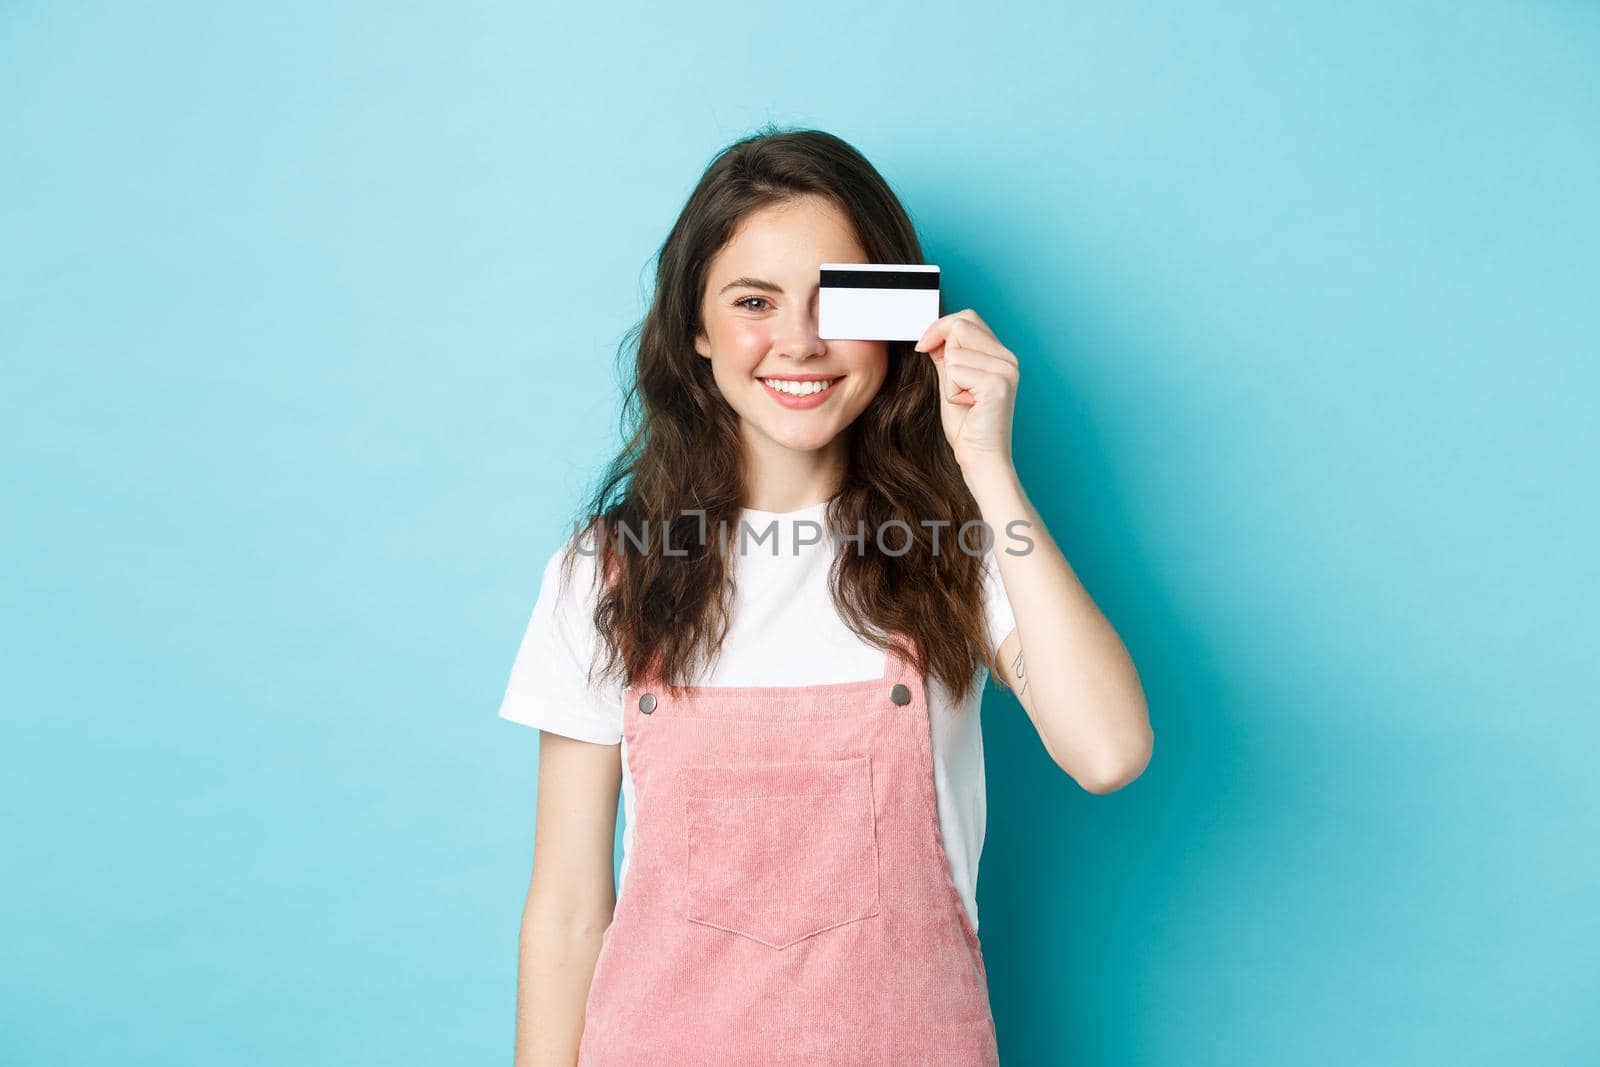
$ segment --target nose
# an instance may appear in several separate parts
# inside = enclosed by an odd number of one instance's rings
[[[818,335],[818,325],[815,312],[801,307],[791,317],[777,343],[776,347],[780,354],[795,359],[807,359],[826,354],[826,344]]]

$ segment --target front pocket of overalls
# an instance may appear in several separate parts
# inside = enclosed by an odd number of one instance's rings
[[[821,932],[878,914],[878,855],[870,760],[864,757],[810,762],[684,766],[688,864],[686,874],[686,918],[781,949]]]

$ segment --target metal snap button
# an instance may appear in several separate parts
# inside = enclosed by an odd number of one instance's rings
[[[908,687],[903,684],[895,684],[890,691],[890,698],[893,703],[900,706],[908,704],[911,700],[911,693]]]
[[[656,706],[656,699],[654,695],[650,693],[645,693],[639,698],[638,705],[639,709],[642,713],[649,714],[653,712]]]

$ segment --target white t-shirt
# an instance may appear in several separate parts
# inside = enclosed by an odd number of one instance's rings
[[[709,686],[786,686],[870,680],[882,677],[885,652],[861,641],[843,622],[832,603],[827,579],[837,544],[823,522],[827,501],[784,513],[745,509],[740,520],[749,530],[739,551],[736,525],[729,528],[735,586],[728,634],[710,672],[692,683]],[[624,684],[603,681],[592,687],[585,677],[599,637],[593,626],[595,554],[579,552],[567,587],[561,589],[560,548],[546,564],[539,594],[518,650],[498,715],[505,719],[593,743],[623,745],[623,852],[618,889],[626,880],[634,819],[634,795],[622,726]],[[947,688],[935,678],[927,680],[931,743],[939,823],[953,878],[975,930],[978,920],[975,893],[986,815],[985,777],[979,711],[987,669],[981,662],[975,669],[981,676],[964,706],[954,706]],[[984,603],[991,651],[998,648],[1015,626],[992,547],[985,557]]]

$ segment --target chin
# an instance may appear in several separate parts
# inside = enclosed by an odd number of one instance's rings
[[[824,448],[833,440],[835,435],[823,435],[808,434],[799,436],[768,434],[776,443],[792,451],[803,452],[811,452],[818,451]]]
[[[774,443],[791,451],[808,452],[820,450],[832,442],[838,434],[838,428],[832,425],[799,427],[756,423],[756,429]]]

